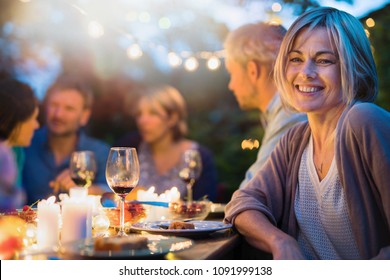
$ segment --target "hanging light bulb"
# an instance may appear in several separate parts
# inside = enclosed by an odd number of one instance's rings
[[[195,57],[191,57],[186,60],[184,65],[186,70],[191,72],[196,70],[197,69],[199,65],[198,61]]]
[[[211,70],[215,70],[219,68],[221,64],[221,62],[219,58],[215,56],[213,56],[209,58],[207,62],[207,67]]]
[[[103,26],[99,23],[95,21],[91,21],[88,26],[88,34],[93,38],[99,38],[103,36],[104,34],[104,30]]]
[[[136,59],[140,58],[143,54],[142,50],[138,44],[132,44],[127,50],[127,54],[130,59]]]
[[[171,51],[168,55],[168,60],[169,64],[173,67],[177,67],[181,65],[182,64],[182,60],[176,53],[172,52]]]

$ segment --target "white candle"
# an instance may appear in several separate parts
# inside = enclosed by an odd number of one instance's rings
[[[43,200],[38,203],[38,209],[37,216],[38,220],[37,227],[37,243],[38,247],[43,248],[53,247],[58,245],[59,235],[59,228],[60,206],[55,203],[55,197],[53,196],[47,200]]]
[[[91,205],[86,199],[83,201],[69,199],[63,202],[62,209],[62,223],[61,242],[64,243],[81,239],[91,237],[92,222],[91,211]]]
[[[87,197],[88,193],[88,189],[83,187],[71,187],[69,191],[70,197],[71,199],[76,200],[83,200]]]

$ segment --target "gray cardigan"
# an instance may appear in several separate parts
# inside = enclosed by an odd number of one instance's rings
[[[345,191],[354,235],[357,241],[359,252],[364,259],[369,259],[379,255],[378,257],[390,259],[390,113],[371,103],[358,103],[345,110],[338,123],[336,132],[335,151],[335,156],[340,179]],[[298,229],[294,211],[294,202],[298,181],[298,172],[302,154],[308,143],[311,132],[308,123],[304,122],[290,129],[279,143],[264,166],[248,184],[246,188],[235,192],[225,211],[225,221],[233,223],[237,215],[246,210],[259,210],[276,226],[292,236],[297,237]]]

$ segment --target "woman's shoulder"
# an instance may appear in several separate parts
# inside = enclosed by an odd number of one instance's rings
[[[345,122],[356,128],[361,127],[367,125],[374,125],[379,122],[379,123],[390,122],[390,113],[384,109],[375,104],[367,102],[360,102],[353,105],[346,113],[345,118]]]

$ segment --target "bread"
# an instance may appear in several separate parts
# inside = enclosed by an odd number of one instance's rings
[[[195,227],[193,223],[185,222],[176,221],[171,223],[170,224],[168,228],[169,229],[195,229]]]
[[[127,236],[123,237],[111,237],[99,238],[95,239],[94,244],[94,250],[97,251],[108,251],[108,250],[112,251],[129,250],[146,249],[148,244],[148,240],[146,237],[142,236]]]

